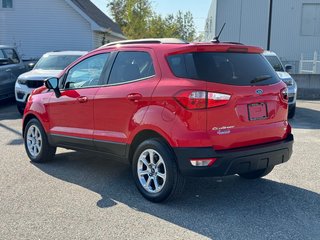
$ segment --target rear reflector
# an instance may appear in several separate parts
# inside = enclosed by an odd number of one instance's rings
[[[202,91],[188,90],[190,91],[186,91],[180,92],[176,95],[176,99],[181,105],[187,109],[193,110],[198,109],[203,109],[221,106],[227,104],[231,97],[229,94],[212,92]]]
[[[190,162],[193,166],[198,167],[209,167],[213,165],[217,159],[218,158],[211,158],[209,159],[191,159]]]

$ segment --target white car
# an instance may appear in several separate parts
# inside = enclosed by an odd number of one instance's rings
[[[86,51],[61,51],[59,52],[49,52],[43,55],[31,71],[25,73],[20,75],[17,80],[15,84],[15,96],[17,104],[17,107],[20,113],[23,114],[24,110],[28,97],[32,91],[36,88],[43,86],[44,80],[50,77],[56,77],[70,64],[80,57],[86,54]]]
[[[297,89],[297,85],[295,81],[287,71],[291,70],[293,66],[289,65],[286,65],[285,68],[277,55],[277,54],[271,51],[264,51],[263,55],[265,56],[268,61],[272,66],[277,73],[280,79],[287,85],[288,89],[288,99],[289,107],[288,118],[293,118],[295,114],[296,107]]]

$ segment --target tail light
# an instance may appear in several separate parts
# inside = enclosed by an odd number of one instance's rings
[[[288,90],[289,89],[285,88],[281,90],[281,95],[282,99],[286,102],[288,102]]]
[[[220,106],[225,105],[228,103],[231,97],[231,95],[220,93],[208,92],[208,108]]]
[[[192,90],[188,91],[185,91],[178,93],[175,97],[178,102],[184,107],[191,110],[211,108],[220,106],[225,105],[230,101],[231,95],[227,94],[221,93],[202,91],[197,91]]]

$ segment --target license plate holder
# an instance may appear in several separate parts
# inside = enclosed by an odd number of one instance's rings
[[[256,103],[252,104],[248,104],[248,117],[250,121],[253,121],[266,119],[268,118],[267,109],[267,105],[264,103]]]

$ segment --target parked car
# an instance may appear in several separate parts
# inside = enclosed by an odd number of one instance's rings
[[[27,71],[27,68],[23,62],[21,58],[14,47],[12,47],[4,45],[0,45],[0,100],[7,98],[13,97],[14,95],[14,86],[18,76],[23,73]]]
[[[288,72],[292,69],[292,65],[286,65],[285,68],[277,55],[277,54],[271,51],[264,51],[263,55],[265,56],[268,61],[272,66],[277,73],[281,80],[287,85],[288,89],[288,99],[289,105],[288,118],[293,118],[295,114],[296,108],[297,89],[297,85],[295,81],[292,77]]]
[[[34,89],[42,86],[46,78],[58,76],[64,68],[80,57],[88,52],[82,51],[60,51],[58,52],[49,52],[43,55],[31,71],[25,73],[19,76],[16,82],[15,87],[15,95],[18,111],[23,114],[27,99],[30,94]]]
[[[288,99],[287,88],[263,56],[260,48],[236,44],[218,43],[189,44],[181,41],[168,39],[142,39],[109,44],[84,56],[68,67],[58,77],[47,79],[44,86],[33,91],[28,101],[23,121],[23,134],[26,151],[31,161],[38,163],[49,161],[54,157],[57,147],[79,150],[90,150],[104,153],[111,159],[119,159],[131,164],[133,177],[138,189],[144,197],[151,201],[160,202],[177,195],[183,188],[186,176],[222,176],[238,174],[243,178],[252,179],[263,177],[272,171],[275,166],[289,160],[292,152],[293,137],[290,125],[287,120],[288,108]]]

